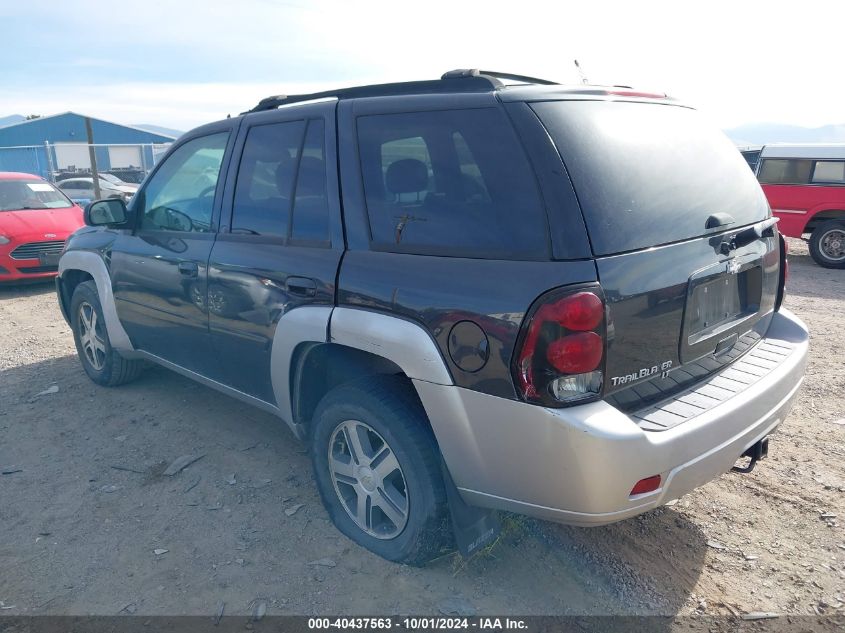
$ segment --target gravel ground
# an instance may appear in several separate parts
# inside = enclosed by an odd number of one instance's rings
[[[845,597],[845,422],[845,327],[845,273],[814,266],[803,242],[793,240],[787,305],[809,324],[813,337],[806,383],[791,415],[771,442],[770,457],[749,475],[729,473],[667,507],[612,526],[589,529],[572,528],[508,515],[504,535],[493,548],[467,561],[451,554],[420,570],[385,562],[347,540],[333,528],[319,502],[304,449],[277,419],[162,369],[151,369],[136,383],[115,389],[98,388],[86,378],[75,356],[70,331],[60,316],[51,285],[0,288],[0,544],[0,613],[10,615],[47,614],[214,614],[224,602],[226,614],[247,614],[263,601],[268,614],[462,613],[497,614],[692,614],[723,615],[756,612],[803,615],[842,614]],[[188,454],[202,457],[174,476],[164,474],[173,459]]]

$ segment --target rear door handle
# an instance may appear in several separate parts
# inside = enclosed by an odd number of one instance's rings
[[[191,277],[198,277],[198,266],[196,262],[183,261],[178,263],[178,269],[180,274],[184,276]]]
[[[307,297],[313,297],[316,295],[317,285],[315,280],[309,278],[297,277],[288,277],[286,281],[286,289],[292,294]]]

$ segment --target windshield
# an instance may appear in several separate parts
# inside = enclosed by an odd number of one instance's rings
[[[769,213],[765,196],[743,157],[725,135],[707,123],[697,111],[684,107],[661,104],[587,100],[533,103],[532,107],[542,121],[559,151],[570,176],[582,208],[595,255],[609,255],[704,236],[708,217],[714,214],[727,214],[731,222],[724,228],[734,228],[765,219]]]
[[[64,208],[72,207],[73,203],[68,198],[49,183],[43,181],[29,180],[0,180],[0,211],[4,211],[28,209],[41,209]]]
[[[113,184],[118,185],[122,185],[125,183],[115,176],[111,174],[100,174],[101,180],[105,180]]]

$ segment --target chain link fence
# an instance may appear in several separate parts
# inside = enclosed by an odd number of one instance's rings
[[[0,171],[29,173],[38,175],[54,183],[71,177],[91,177],[92,172],[91,149],[93,147],[94,165],[99,173],[112,175],[127,183],[139,184],[157,163],[168,149],[170,144],[106,144],[64,143],[54,144],[45,142],[43,145],[0,147]]]

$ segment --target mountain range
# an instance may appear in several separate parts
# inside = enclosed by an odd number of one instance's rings
[[[761,145],[771,143],[845,143],[845,124],[835,125],[826,125],[821,127],[811,128],[783,124],[765,123],[753,123],[725,130],[726,135],[738,145]]]

